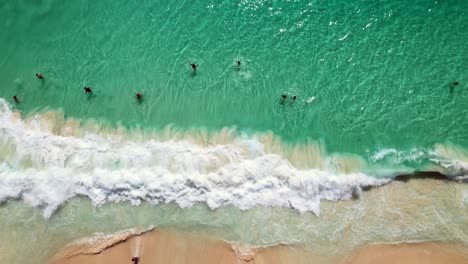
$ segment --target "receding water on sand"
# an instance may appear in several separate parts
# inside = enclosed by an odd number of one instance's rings
[[[320,217],[310,213],[301,214],[294,210],[285,208],[258,208],[242,211],[232,206],[211,210],[205,205],[198,204],[190,208],[182,209],[175,204],[153,205],[146,203],[136,206],[126,203],[111,203],[96,207],[86,198],[74,198],[49,219],[43,218],[40,210],[31,208],[23,203],[11,201],[0,208],[0,233],[3,241],[9,241],[0,245],[3,262],[16,261],[23,263],[30,263],[31,258],[47,260],[66,244],[78,239],[99,234],[110,234],[123,230],[134,228],[136,233],[156,227],[168,230],[172,229],[189,232],[246,246],[265,246],[281,244],[292,245],[302,245],[319,255],[328,255],[343,254],[363,244],[371,243],[389,243],[417,241],[447,241],[468,245],[468,230],[466,226],[466,212],[468,204],[468,187],[464,184],[449,181],[425,179],[420,181],[415,179],[408,182],[397,181],[385,186],[365,192],[358,200],[322,203]],[[135,244],[135,251],[139,247]]]

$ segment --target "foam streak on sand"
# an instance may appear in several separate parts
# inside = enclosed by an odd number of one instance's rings
[[[101,253],[105,250],[125,241],[131,237],[135,237],[135,242],[140,242],[139,237],[143,234],[152,230],[152,229],[142,232],[137,230],[133,228],[134,229],[123,230],[119,232],[112,234],[96,234],[92,237],[84,238],[77,240],[71,243],[59,252],[59,255],[54,256],[57,259],[66,259],[81,255],[92,255]],[[134,256],[138,256],[139,254],[138,250],[134,250],[135,252]]]
[[[183,207],[188,207],[198,202],[206,202],[211,209],[230,204],[242,209],[247,209],[257,206],[290,206],[302,212],[313,211],[318,215],[320,200],[332,200],[349,199],[359,194],[363,187],[377,186],[385,183],[389,180],[370,177],[362,173],[340,174],[318,169],[297,169],[287,160],[276,154],[265,153],[263,145],[254,139],[242,139],[229,144],[201,147],[186,141],[158,141],[152,140],[141,142],[126,139],[89,134],[82,137],[63,137],[41,128],[41,123],[33,121],[26,123],[19,119],[14,119],[14,115],[5,103],[1,104],[0,136],[7,153],[2,153],[3,157],[0,166],[0,201],[11,199],[20,199],[35,207],[43,208],[45,217],[50,217],[55,210],[68,199],[78,195],[88,196],[96,205],[108,202],[130,201],[136,205],[145,200],[155,204],[173,202]]]

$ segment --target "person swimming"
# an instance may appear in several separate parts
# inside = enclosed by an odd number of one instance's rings
[[[281,93],[281,97],[283,101],[284,100],[287,98],[287,95],[283,93],[282,95]]]
[[[196,70],[198,66],[198,64],[192,63],[189,62],[189,63],[191,66],[194,72],[195,70],[196,72]]]
[[[17,103],[19,103],[19,100],[16,95],[14,96],[13,97],[14,101]]]
[[[84,86],[85,93],[92,93],[92,91],[90,87],[86,86],[85,88]]]
[[[237,61],[237,66],[240,67],[241,65],[241,63],[238,59]]]
[[[40,73],[36,73],[36,77],[39,79],[43,79],[43,75]]]
[[[456,86],[460,83],[457,81],[456,81],[452,84],[455,86]]]
[[[137,93],[136,96],[137,99],[140,100],[142,99],[142,94],[141,93]]]
[[[295,101],[297,97],[295,94],[292,98],[293,101]]]

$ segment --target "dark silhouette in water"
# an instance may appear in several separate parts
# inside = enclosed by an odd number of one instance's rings
[[[40,73],[36,73],[36,76],[37,78],[42,80],[43,79],[43,75]]]
[[[295,101],[297,97],[295,94],[292,98],[293,101]]]
[[[19,100],[16,95],[14,96],[13,97],[14,101],[17,103],[19,103]]]
[[[281,96],[280,105],[283,106],[284,106],[285,102],[286,98],[287,100],[287,95],[284,93],[282,93]]]
[[[192,73],[191,73],[193,77],[197,75],[197,70],[198,64],[189,62],[189,63],[192,68]]]
[[[85,88],[84,86],[85,93],[92,93],[92,91],[90,87],[86,86]]]
[[[137,99],[140,100],[142,99],[142,94],[141,93],[137,93],[136,96]]]
[[[135,263],[133,264],[138,264],[139,260],[139,257],[132,257],[131,261]]]
[[[235,71],[239,72],[241,69],[241,63],[238,59],[236,62],[236,65],[234,67]]]

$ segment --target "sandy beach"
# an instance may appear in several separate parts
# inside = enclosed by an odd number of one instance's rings
[[[206,264],[217,263],[253,263],[257,264],[284,263],[293,263],[297,264],[308,263],[352,264],[381,263],[428,263],[432,264],[441,263],[463,264],[468,262],[468,256],[464,247],[446,243],[418,243],[380,244],[364,246],[355,250],[346,256],[322,256],[314,255],[313,250],[298,246],[290,246],[280,245],[271,247],[254,249],[238,247],[225,242],[207,238],[202,238],[194,234],[160,230],[156,229],[140,235],[130,235],[120,234],[98,242],[75,244],[66,247],[53,258],[51,264],[94,264],[113,263],[117,264],[132,263],[131,258],[139,255],[139,264],[152,263],[172,263],[176,264],[189,263],[202,263]]]

